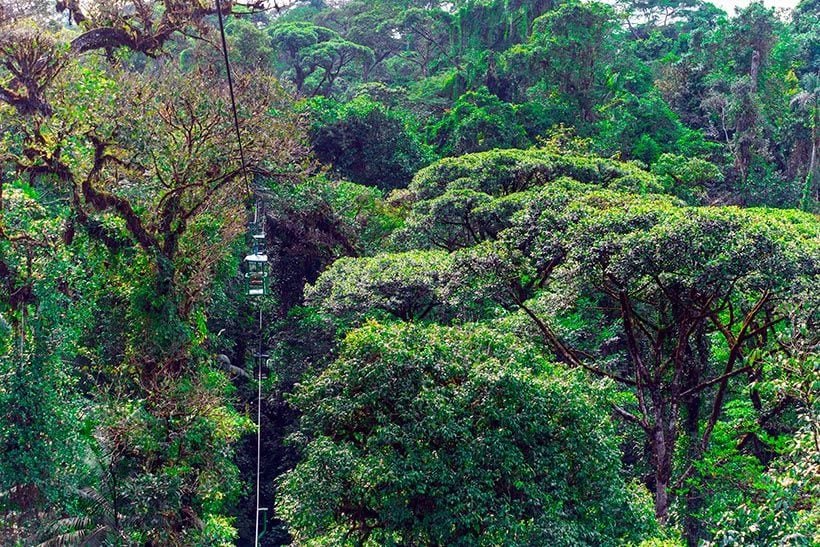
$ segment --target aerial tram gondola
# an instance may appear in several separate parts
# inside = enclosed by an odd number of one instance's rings
[[[246,285],[246,294],[249,296],[264,296],[269,294],[268,271],[268,257],[264,250],[265,234],[253,234],[253,252],[245,257],[244,261],[247,268],[245,275]]]
[[[261,430],[263,365],[268,357],[263,351],[263,310],[262,301],[257,298],[259,316],[258,335],[258,350],[255,356],[258,375],[257,380],[257,418],[256,489],[256,505],[254,546],[258,547],[260,539],[267,531],[267,507],[260,506],[261,488],[261,474],[260,470],[261,454]],[[253,252],[245,257],[246,271],[245,275],[247,295],[253,297],[265,296],[269,294],[268,272],[268,258],[265,249],[264,215],[259,214],[260,203],[257,199],[253,225],[259,225],[261,233],[256,233],[252,236]],[[230,63],[220,0],[216,0],[216,5],[223,57],[230,96],[230,101],[242,169],[249,195],[252,191],[243,149]],[[265,515],[262,519],[262,529],[260,534],[260,515]]]

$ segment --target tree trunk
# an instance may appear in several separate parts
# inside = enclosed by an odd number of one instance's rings
[[[652,447],[655,472],[655,514],[660,524],[665,525],[668,517],[669,503],[669,495],[668,490],[671,477],[671,458],[672,448],[666,435],[664,429],[664,422],[663,417],[660,412],[656,412],[656,422],[652,432]]]
[[[759,72],[761,64],[761,53],[757,50],[753,50],[750,68],[750,72],[751,92],[754,93],[758,92]]]
[[[296,88],[297,95],[301,95],[306,77],[305,71],[298,64],[294,66],[295,72],[295,76],[294,81]]]
[[[817,120],[815,120],[812,130],[812,148],[810,165],[809,170],[811,174],[812,180],[812,185],[815,186],[817,185],[817,148],[818,143],[817,130]],[[817,193],[815,193],[815,199],[819,198],[818,197]]]
[[[688,547],[696,547],[701,539],[701,524],[695,515],[703,506],[703,497],[698,487],[691,487],[685,494],[685,512],[683,525],[684,529],[684,536]],[[686,404],[686,419],[685,426],[690,458],[699,458],[699,444],[698,427],[701,408],[701,396],[695,393]],[[696,378],[690,387],[694,387],[700,380]]]

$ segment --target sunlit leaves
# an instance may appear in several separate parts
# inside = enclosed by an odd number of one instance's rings
[[[304,384],[293,400],[305,413],[300,434],[294,439],[305,449],[305,459],[283,479],[279,511],[291,524],[298,540],[307,543],[364,541],[368,544],[423,542],[480,545],[502,543],[521,545],[545,541],[557,545],[592,543],[606,545],[651,532],[644,499],[619,479],[611,429],[599,406],[598,391],[539,357],[535,348],[523,344],[515,337],[477,326],[455,329],[371,323],[347,335],[340,358],[318,377]]]
[[[358,259],[342,258],[334,263],[307,292],[308,301],[318,304],[326,311],[342,316],[362,317],[372,310],[381,310],[406,320],[423,318],[444,302],[442,272],[446,271],[450,258],[446,253],[429,251],[414,251],[400,254],[382,254],[375,257]]]

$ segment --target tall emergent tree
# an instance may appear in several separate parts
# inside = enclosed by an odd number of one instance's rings
[[[657,519],[667,523],[675,492],[696,477],[729,400],[747,396],[764,431],[785,402],[767,399],[756,386],[763,373],[761,355],[781,355],[792,334],[788,327],[793,308],[803,305],[801,288],[816,282],[818,273],[817,225],[810,216],[790,213],[685,207],[669,197],[618,192],[574,181],[565,176],[618,187],[658,189],[654,177],[631,166],[584,157],[556,157],[534,150],[481,153],[442,161],[422,171],[410,186],[417,200],[398,242],[406,247],[449,251],[412,252],[338,262],[320,278],[310,296],[325,310],[356,320],[381,310],[403,320],[478,318],[494,317],[493,304],[530,322],[550,352],[563,362],[620,385],[627,397],[613,406],[614,413],[643,432]],[[762,444],[754,455],[764,461],[773,457]],[[429,266],[422,277],[417,265],[420,260]],[[682,456],[676,452],[682,443],[688,448]]]

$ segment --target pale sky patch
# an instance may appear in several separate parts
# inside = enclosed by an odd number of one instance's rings
[[[727,12],[730,16],[734,15],[735,9],[737,7],[741,8],[746,6],[751,3],[752,0],[708,0],[713,4]],[[799,0],[764,0],[764,5],[770,8],[774,7],[779,9],[783,8],[788,9],[793,9],[799,2]]]

